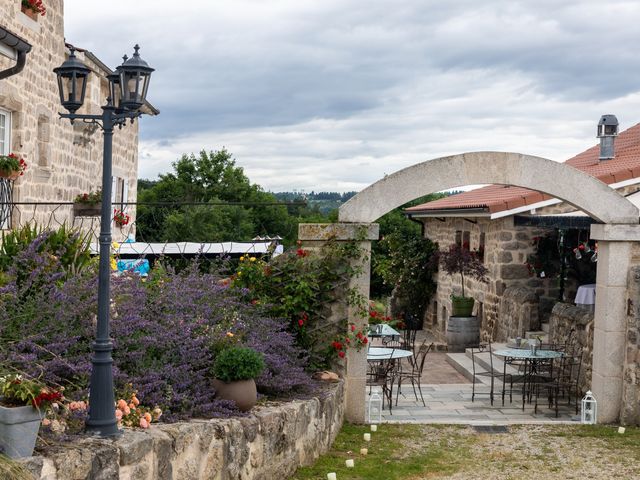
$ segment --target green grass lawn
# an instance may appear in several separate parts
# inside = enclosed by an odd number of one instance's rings
[[[479,433],[467,426],[407,425],[380,425],[368,444],[363,439],[363,433],[370,431],[368,426],[358,426],[345,424],[330,452],[319,458],[314,465],[298,469],[292,478],[296,480],[314,479],[326,480],[328,472],[336,472],[338,480],[356,480],[434,479],[450,477],[476,479],[524,479],[535,473],[537,479],[595,478],[640,479],[640,429],[627,427],[626,434],[617,434],[617,427],[603,426],[560,425],[548,426],[511,426],[508,433],[498,434]],[[347,468],[344,461],[349,458],[355,459],[355,468]],[[358,452],[364,447],[369,449],[368,455],[363,456]]]

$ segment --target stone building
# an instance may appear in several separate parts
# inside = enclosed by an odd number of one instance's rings
[[[102,174],[102,135],[97,126],[80,122],[71,125],[69,121],[58,118],[58,112],[62,112],[54,68],[60,66],[68,55],[69,44],[65,44],[63,13],[63,0],[46,0],[46,14],[34,15],[21,7],[21,0],[0,0],[0,28],[22,39],[32,46],[22,72],[0,81],[0,154],[14,153],[26,160],[28,167],[24,175],[12,183],[12,201],[19,204],[11,210],[10,218],[3,218],[2,228],[14,227],[27,221],[75,224],[71,205],[20,205],[20,203],[72,202],[78,194],[100,189]],[[114,136],[113,151],[113,189],[112,200],[116,209],[118,203],[136,202],[138,161],[138,123],[121,128]],[[108,95],[108,83],[105,76],[113,72],[91,52],[78,48],[76,55],[91,69],[84,106],[77,113],[99,113]],[[6,48],[0,51],[0,71],[9,68],[17,62]],[[114,228],[114,238],[121,238],[131,232]],[[135,208],[123,206],[135,220]],[[147,103],[145,113],[159,113]],[[86,220],[75,219],[76,226]]]
[[[465,283],[466,293],[476,299],[475,314],[481,319],[481,336],[486,340],[500,341],[544,328],[551,318],[554,307],[559,301],[573,302],[578,284],[570,278],[561,284],[558,277],[568,277],[558,272],[546,275],[543,271],[533,269],[528,262],[536,252],[539,239],[559,232],[572,240],[565,239],[564,250],[570,252],[581,243],[595,247],[595,242],[589,240],[589,225],[597,222],[572,206],[542,193],[508,185],[490,185],[406,209],[408,216],[423,223],[425,237],[437,241],[441,249],[455,243],[478,251],[489,271],[489,283],[481,283],[469,278]],[[600,180],[634,201],[640,194],[632,195],[640,190],[640,123],[617,135],[617,120],[612,116],[604,116],[601,122],[612,117],[615,121],[615,130],[610,134],[600,135],[601,143],[569,159],[566,163]],[[444,336],[448,319],[451,314],[450,294],[460,295],[461,286],[458,278],[453,278],[440,271],[437,279],[438,289],[426,313],[425,324],[437,334]],[[575,315],[581,318],[583,312],[577,311]],[[595,284],[595,262],[593,270]]]

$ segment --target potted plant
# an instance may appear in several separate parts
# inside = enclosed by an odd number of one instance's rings
[[[462,294],[461,296],[451,294],[452,304],[452,316],[458,316],[462,317],[471,316],[474,304],[474,299],[465,296],[465,276],[470,277],[482,282],[488,282],[487,276],[488,270],[483,264],[477,253],[457,244],[452,244],[448,250],[438,252],[438,259],[439,263],[445,272],[451,276],[460,274]]]
[[[35,20],[38,15],[44,16],[46,13],[46,8],[43,4],[42,0],[22,0],[21,5],[21,11],[31,18]]]
[[[0,178],[5,178],[11,180],[16,180],[18,177],[23,175],[27,167],[25,160],[12,153],[8,155],[0,155]]]
[[[114,209],[114,215],[113,219],[116,225],[121,228],[127,225],[130,221],[130,216],[124,213],[122,210]]]
[[[214,377],[212,381],[215,389],[217,398],[234,401],[238,409],[245,412],[251,409],[257,403],[257,391],[254,379],[260,375],[265,367],[263,356],[258,352],[248,347],[232,346],[221,350],[215,360],[212,370]]]
[[[75,197],[73,207],[74,214],[76,217],[83,216],[100,216],[101,212],[102,193],[100,189],[94,192],[92,191],[80,194]]]
[[[19,375],[12,374],[0,377],[0,442],[5,454],[11,458],[18,458],[31,456],[39,429],[43,411],[52,403],[63,399],[61,392],[48,388],[33,380],[26,379]]]

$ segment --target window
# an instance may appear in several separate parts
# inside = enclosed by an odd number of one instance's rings
[[[118,177],[112,177],[112,206],[114,209],[118,209],[122,211],[126,211],[128,199],[128,182],[126,179]]]
[[[470,250],[470,232],[465,230],[462,234],[462,248],[468,251]]]
[[[9,112],[0,109],[0,155],[8,155],[11,151],[10,137],[11,125],[11,115]]]
[[[455,244],[459,247],[463,246],[462,245],[462,231],[459,230],[455,232]]]
[[[12,187],[8,181],[3,181],[0,187],[0,230],[9,229],[12,221],[11,218],[12,209],[11,205],[13,200],[13,191]],[[8,155],[11,151],[11,143],[10,139],[11,125],[11,116],[10,112],[4,110],[0,110],[0,155]]]

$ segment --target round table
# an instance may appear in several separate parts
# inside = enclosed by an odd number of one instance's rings
[[[530,348],[509,348],[505,349],[497,350],[493,352],[497,356],[531,360],[542,360],[553,359],[562,357],[565,353],[551,350],[537,350],[535,355],[531,353]]]
[[[592,309],[594,308],[596,293],[596,284],[588,284],[579,286],[577,291],[576,296],[574,301],[577,306],[588,309]]]
[[[405,358],[413,356],[413,352],[409,350],[398,349],[381,347],[370,347],[367,352],[367,361],[375,361],[395,359]]]

